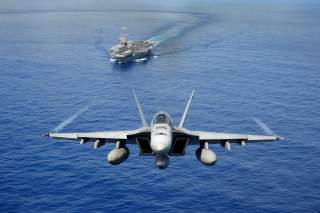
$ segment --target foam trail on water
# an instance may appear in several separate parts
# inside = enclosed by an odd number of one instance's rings
[[[57,132],[61,130],[65,127],[71,123],[82,114],[89,109],[92,104],[89,104],[87,105],[68,118],[66,119],[53,129],[53,132]]]
[[[271,135],[275,135],[273,131],[264,123],[257,118],[255,116],[253,119],[257,124],[266,134]]]
[[[171,27],[167,28],[167,29],[162,31],[157,35],[147,40],[154,42],[156,45],[156,46],[162,43],[177,37],[181,35],[188,30],[195,26],[200,25],[201,20],[202,19],[196,16],[192,16],[194,17],[190,17],[186,20],[184,22],[180,22]]]

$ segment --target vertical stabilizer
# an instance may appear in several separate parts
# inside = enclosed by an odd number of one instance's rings
[[[195,92],[195,90],[193,90],[191,94],[187,104],[184,111],[183,115],[180,121],[179,127],[182,128],[184,124],[186,118],[188,114],[189,109],[193,96]]]
[[[133,90],[134,97],[136,102],[137,108],[138,108],[141,121],[143,127],[144,125],[144,127],[148,126],[148,125],[145,118],[144,113],[141,106],[137,96],[135,92],[135,90]]]

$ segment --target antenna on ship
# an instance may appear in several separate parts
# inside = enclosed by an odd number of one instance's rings
[[[120,35],[120,45],[124,47],[125,46],[127,46],[127,42],[126,29],[125,27],[122,27]]]

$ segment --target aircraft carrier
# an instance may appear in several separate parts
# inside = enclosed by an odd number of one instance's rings
[[[126,28],[122,28],[120,36],[120,44],[114,46],[110,49],[110,53],[112,57],[111,61],[122,63],[133,61],[142,61],[146,60],[146,57],[150,55],[152,50],[155,45],[155,43],[147,40],[137,41],[133,41],[127,40],[126,32]]]

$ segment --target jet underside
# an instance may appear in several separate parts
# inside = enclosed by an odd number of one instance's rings
[[[272,135],[260,135],[240,134],[220,132],[210,132],[189,130],[183,127],[185,122],[194,92],[193,90],[178,126],[173,126],[173,120],[167,112],[161,111],[156,113],[153,118],[150,125],[147,122],[137,96],[134,91],[134,96],[139,113],[142,126],[138,129],[117,131],[83,132],[72,132],[68,133],[50,132],[46,135],[53,138],[60,139],[65,139],[78,141],[82,144],[89,142],[94,142],[94,148],[98,149],[107,143],[111,143],[115,144],[115,148],[110,151],[107,156],[107,161],[113,165],[117,165],[128,159],[130,152],[126,145],[131,144],[139,145],[140,155],[146,156],[150,155],[154,156],[156,166],[160,169],[164,169],[168,167],[170,160],[170,156],[181,156],[185,155],[187,145],[193,145],[198,146],[195,153],[197,159],[206,166],[213,166],[217,161],[216,153],[208,146],[211,144],[219,144],[227,150],[231,150],[231,144],[237,144],[243,146],[247,143],[268,142],[283,140],[283,138],[274,134]]]
[[[191,139],[192,140],[196,140],[195,138],[191,138],[187,136],[182,134],[177,133],[173,135],[172,145],[169,152],[168,151],[168,155],[175,156],[181,156],[185,155],[186,149],[187,146]],[[131,140],[135,141],[139,147],[140,153],[140,155],[156,155],[156,154],[152,149],[150,143],[151,145],[151,139],[150,134],[145,134],[147,135],[143,135],[135,137],[128,138],[128,143],[130,139]]]

